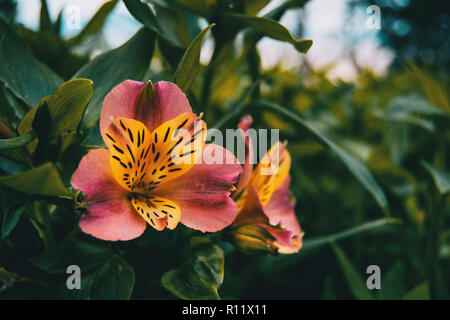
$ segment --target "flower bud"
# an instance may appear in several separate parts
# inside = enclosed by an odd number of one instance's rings
[[[254,224],[243,224],[233,229],[230,234],[233,245],[244,254],[254,255],[259,254],[272,255],[277,253],[277,248],[275,244],[276,239],[271,235],[262,227],[258,225]]]

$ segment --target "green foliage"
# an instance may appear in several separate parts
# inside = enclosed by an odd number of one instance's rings
[[[29,54],[23,42],[20,38],[5,21],[0,18],[0,62],[0,80],[5,83],[12,92],[26,103],[30,107],[38,104],[41,98],[50,94],[55,91],[58,86],[62,81],[57,75],[44,65]]]
[[[100,113],[103,100],[106,95],[114,86],[127,79],[142,80],[149,65],[153,53],[155,37],[153,32],[143,28],[135,36],[122,46],[116,49],[107,52],[97,57],[88,63],[74,75],[74,78],[86,78],[90,79],[94,82],[95,86],[94,96],[87,108],[82,124],[82,128],[89,128],[99,121]]]
[[[0,185],[5,185],[15,190],[31,195],[38,195],[62,197],[70,197],[71,195],[61,180],[58,171],[52,163],[47,163],[35,168],[15,174],[3,176],[0,177]]]
[[[207,238],[192,238],[189,257],[180,268],[169,271],[163,275],[161,282],[164,287],[178,297],[184,299],[200,300],[209,299],[221,299],[217,291],[223,281],[224,271],[224,253],[220,247],[211,243]]]
[[[229,14],[228,16],[259,32],[263,33],[266,36],[273,38],[273,39],[287,42],[293,45],[298,52],[305,53],[309,50],[313,43],[313,40],[301,40],[297,39],[283,26],[279,23],[271,19],[263,17],[257,17],[247,16],[239,14]]]
[[[200,56],[202,44],[204,38],[206,34],[215,24],[211,24],[200,33],[191,43],[187,49],[175,73],[174,77],[174,81],[183,91],[187,91],[189,89],[198,73],[200,65]]]
[[[95,15],[93,17],[80,32],[75,36],[67,40],[67,46],[73,46],[79,44],[84,41],[87,37],[100,31],[104,24],[108,16],[113,10],[117,4],[119,0],[111,0],[102,5]]]
[[[348,285],[355,298],[362,300],[371,300],[372,298],[368,288],[364,282],[361,277],[361,273],[355,268],[345,253],[336,243],[332,242],[331,245],[338,260],[343,272]]]

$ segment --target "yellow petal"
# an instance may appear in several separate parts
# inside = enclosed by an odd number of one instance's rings
[[[105,132],[107,146],[109,147],[111,157],[110,162],[113,174],[117,182],[126,189],[137,192],[145,192],[150,186],[144,180],[148,166],[148,155],[150,151],[151,142],[150,132],[143,123],[132,119],[118,118],[113,120],[111,125]]]
[[[198,117],[192,113],[183,113],[175,118],[162,124],[152,132],[151,137],[152,140],[151,149],[148,156],[148,163],[147,174],[144,178],[144,183],[154,187],[160,184],[174,179],[188,171],[202,154],[203,149],[206,137],[206,125],[204,121],[197,121]]]
[[[290,170],[291,160],[290,154],[282,143],[277,142],[266,154],[262,159],[253,173],[250,183],[254,186],[257,191],[259,199],[263,205],[266,205],[269,201],[274,191],[281,185],[288,175]]]
[[[181,215],[181,211],[178,205],[171,201],[167,199],[159,197],[153,196],[146,196],[139,194],[132,194],[131,198],[131,202],[136,211],[154,228],[159,231],[163,230],[166,226],[170,229],[174,229],[180,221]]]

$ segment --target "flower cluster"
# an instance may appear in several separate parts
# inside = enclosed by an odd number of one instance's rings
[[[100,130],[108,149],[94,149],[84,156],[72,177],[71,183],[73,187],[84,192],[88,210],[81,217],[79,225],[84,232],[104,240],[130,240],[140,236],[148,224],[156,230],[174,229],[180,222],[190,228],[204,232],[216,232],[230,226],[233,242],[239,247],[245,248],[260,242],[264,248],[280,253],[297,252],[301,246],[302,233],[294,211],[294,204],[289,189],[290,156],[284,144],[277,142],[261,160],[253,171],[253,150],[251,139],[245,134],[252,122],[249,116],[244,117],[239,125],[246,148],[245,162],[241,164],[230,151],[216,144],[206,144],[206,123],[193,113],[185,94],[174,83],[162,81],[155,84],[127,80],[118,85],[106,96],[101,113]],[[276,157],[278,162],[277,169],[273,174],[261,173],[270,168]]]

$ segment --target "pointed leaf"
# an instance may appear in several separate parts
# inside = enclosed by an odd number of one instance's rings
[[[200,65],[200,56],[203,40],[206,34],[216,24],[211,24],[202,31],[191,43],[187,49],[175,73],[174,78],[174,82],[185,92],[189,89],[198,73]]]
[[[62,79],[58,76],[50,69],[35,59],[28,51],[24,43],[12,28],[4,21],[0,17],[0,62],[0,80],[4,82],[13,93],[31,107],[37,105],[43,97],[47,96],[54,92],[60,83],[62,83]]]
[[[67,44],[70,46],[74,46],[79,44],[89,36],[96,33],[101,30],[106,20],[109,15],[113,10],[118,2],[118,0],[112,0],[103,4],[91,19],[81,31],[79,34],[74,37],[67,40]]]
[[[17,224],[18,223],[23,212],[27,205],[27,203],[24,204],[18,207],[14,205],[10,206],[5,212],[5,213],[3,217],[3,221],[1,233],[1,238],[2,240],[6,239],[11,232]]]
[[[34,139],[36,135],[34,131],[30,131],[25,134],[20,136],[7,139],[0,139],[0,150],[6,150],[15,149],[24,146],[30,142]]]
[[[93,93],[93,84],[91,80],[85,79],[76,79],[65,82],[59,86],[55,93],[43,99],[40,104],[29,111],[22,120],[18,127],[19,133],[24,134],[32,130],[35,117],[39,108],[46,105],[48,113],[48,124],[41,124],[47,126],[48,138],[51,139],[63,133],[72,133],[76,131],[81,121],[85,109],[92,97]]]
[[[237,20],[247,26],[273,39],[287,42],[293,45],[297,51],[303,53],[307,53],[307,52],[313,44],[313,40],[301,40],[297,39],[291,34],[289,30],[282,25],[276,21],[265,17],[249,16],[244,15],[240,14],[227,14],[230,18]]]
[[[422,161],[422,164],[431,175],[433,178],[435,184],[441,194],[443,195],[450,191],[450,174],[449,172],[438,169],[425,161]]]
[[[190,245],[192,245],[190,257],[180,268],[166,272],[163,276],[161,280],[162,285],[169,291],[181,299],[204,300],[202,299],[213,300],[220,299],[217,290],[223,282],[224,262],[224,253],[220,247],[211,243],[209,239],[203,238],[194,238]]]
[[[372,300],[372,297],[365,283],[362,279],[359,272],[357,272],[355,268],[343,250],[334,242],[332,242],[331,245],[338,260],[341,267],[350,290],[353,293],[354,297],[360,300]]]
[[[92,80],[95,84],[94,95],[86,110],[81,127],[85,129],[92,127],[95,123],[99,121],[103,100],[107,93],[115,86],[121,82],[128,79],[142,80],[148,68],[153,53],[155,38],[154,33],[146,28],[142,28],[126,43],[120,47],[102,54],[91,61],[75,74],[74,78],[87,78]]]
[[[51,163],[47,163],[38,167],[19,173],[0,177],[0,184],[7,186],[13,189],[27,194],[34,195],[54,196],[61,197],[70,197],[71,195],[61,180],[59,173],[55,166]]]
[[[415,287],[410,291],[403,297],[403,300],[428,300],[430,299],[428,282],[423,282]]]

